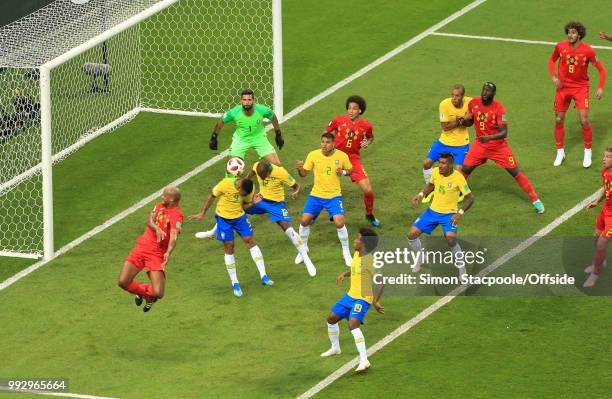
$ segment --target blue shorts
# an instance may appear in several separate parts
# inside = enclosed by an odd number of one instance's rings
[[[458,230],[457,227],[451,224],[451,220],[455,213],[449,213],[445,214],[436,212],[429,208],[424,212],[417,218],[413,224],[413,226],[417,228],[423,232],[429,235],[440,224],[444,233],[450,232],[456,234]]]
[[[247,214],[253,215],[258,214],[263,214],[267,213],[271,222],[275,223],[281,221],[287,222],[291,222],[291,218],[289,213],[286,207],[286,202],[284,201],[279,202],[267,200],[264,199],[257,203],[247,210]]]
[[[354,318],[358,319],[362,324],[365,323],[364,318],[371,305],[366,301],[362,299],[356,299],[352,297],[345,293],[341,299],[331,308],[331,311],[340,317],[345,319]]]
[[[234,240],[234,229],[240,237],[247,237],[253,235],[253,231],[252,227],[245,214],[237,218],[233,219],[226,219],[218,215],[214,215],[217,221],[217,240],[225,242]]]
[[[342,201],[342,196],[339,196],[328,199],[318,197],[310,195],[308,195],[307,199],[304,206],[302,213],[307,213],[311,214],[315,216],[315,218],[320,214],[323,208],[328,212],[331,219],[336,215],[344,215],[344,211]]]
[[[443,153],[449,153],[453,154],[454,160],[454,165],[462,165],[469,149],[469,144],[461,146],[449,146],[442,143],[438,140],[436,140],[431,147],[426,157],[434,161],[438,161],[440,157]]]

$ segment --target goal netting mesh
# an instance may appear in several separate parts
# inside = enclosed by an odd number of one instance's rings
[[[0,29],[0,255],[41,255],[43,228],[41,170],[41,124],[39,68],[43,65],[54,65],[50,71],[52,151],[54,163],[60,162],[92,139],[127,123],[140,112],[188,112],[206,115],[220,114],[234,105],[242,88],[249,87],[255,89],[259,101],[271,105],[273,100],[273,62],[272,5],[270,0],[178,0],[91,0],[85,4],[75,4],[68,0],[58,0],[32,14]],[[107,35],[163,3],[164,8],[114,35]],[[78,54],[76,49],[88,42],[96,45]],[[107,40],[98,40],[103,33]]]

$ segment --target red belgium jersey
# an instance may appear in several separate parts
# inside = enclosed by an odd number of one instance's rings
[[[603,66],[599,61],[595,51],[591,46],[586,43],[582,42],[574,49],[567,40],[557,43],[549,61],[549,72],[551,77],[555,76],[555,66],[558,59],[558,75],[564,87],[573,88],[589,86],[588,68],[589,62],[599,70],[599,88],[603,88],[605,84],[606,72]]]
[[[157,203],[152,212],[154,223],[165,232],[165,238],[158,244],[155,232],[153,229],[147,226],[143,235],[137,240],[137,244],[145,246],[148,248],[162,252],[166,251],[168,247],[170,236],[170,231],[175,228],[180,234],[184,217],[179,207],[172,208],[170,209],[165,207],[163,203]]]
[[[603,187],[605,194],[604,213],[608,216],[612,216],[612,173],[605,167],[602,169]]]
[[[354,124],[347,115],[342,115],[334,118],[325,128],[327,132],[335,132],[335,148],[336,148],[344,152],[351,157],[360,157],[361,143],[365,138],[369,139],[373,138],[373,131],[371,123],[363,118],[359,118],[359,120]]]
[[[473,114],[476,137],[492,135],[499,133],[499,126],[507,124],[507,117],[505,108],[500,102],[494,99],[490,104],[486,105],[482,102],[482,98],[480,96],[472,99],[468,105],[468,110]],[[478,143],[487,146],[494,146],[506,142],[505,138],[501,140],[493,140],[486,143]]]

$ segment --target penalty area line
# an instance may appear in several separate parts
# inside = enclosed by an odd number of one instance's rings
[[[434,32],[430,34],[433,36],[440,36],[458,38],[474,39],[479,40],[496,41],[517,43],[526,44],[553,45],[551,46],[557,45],[557,42],[545,41],[533,40],[521,39],[487,36],[470,35],[462,34],[450,33],[438,32]],[[592,48],[606,50],[612,50],[612,47],[606,46],[590,45]]]
[[[564,213],[536,233],[531,237],[525,240],[509,251],[497,259],[490,265],[479,272],[476,276],[483,277],[494,271],[513,258],[527,249],[560,225],[582,210],[600,194],[600,189],[586,198]],[[457,287],[452,291],[429,306],[414,317],[403,324],[369,348],[367,352],[369,357],[371,356],[408,331],[416,325],[453,300],[457,296],[463,294],[471,285],[466,284]],[[346,363],[327,377],[298,397],[298,399],[305,399],[310,398],[317,394],[357,366],[359,362],[359,357],[356,357]]]

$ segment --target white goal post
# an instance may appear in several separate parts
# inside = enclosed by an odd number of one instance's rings
[[[15,88],[15,98],[0,92],[0,117],[4,118],[0,138],[0,256],[38,257],[51,258],[55,255],[52,167],[96,137],[128,122],[141,112],[153,112],[210,117],[218,116],[236,102],[240,88],[251,87],[257,92],[259,101],[272,105],[278,119],[283,121],[282,38],[281,0],[104,0],[95,0],[79,5],[67,0],[57,0],[48,6],[0,30],[0,87]],[[256,46],[248,40],[244,48],[236,48],[237,36],[250,34]],[[13,101],[15,109],[13,115],[6,112]]]

